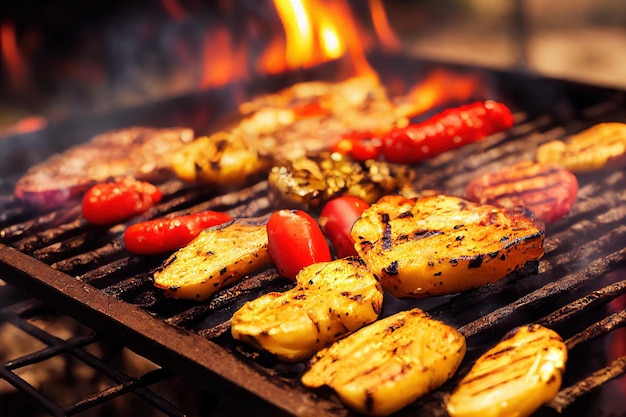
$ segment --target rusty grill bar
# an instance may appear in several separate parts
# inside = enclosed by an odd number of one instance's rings
[[[230,315],[244,302],[268,291],[283,291],[292,285],[270,268],[223,291],[202,303],[167,299],[151,285],[151,273],[165,257],[138,257],[125,253],[122,242],[123,224],[107,229],[94,228],[81,218],[79,205],[44,214],[31,213],[12,197],[13,178],[1,183],[0,204],[0,262],[3,272],[0,278],[32,294],[101,333],[114,337],[164,368],[161,372],[174,371],[215,390],[216,386],[266,403],[287,415],[347,416],[351,414],[329,391],[314,392],[301,386],[297,379],[303,364],[282,364],[231,339],[228,332]],[[595,391],[626,372],[626,356],[607,360],[605,341],[626,323],[626,312],[613,308],[611,302],[626,292],[626,170],[616,170],[578,176],[580,186],[576,204],[566,219],[547,228],[543,260],[498,282],[462,294],[417,301],[385,300],[383,314],[418,305],[436,317],[458,327],[468,340],[468,355],[457,376],[439,389],[396,414],[402,416],[427,411],[436,416],[446,416],[443,398],[477,357],[514,326],[537,321],[560,332],[570,350],[570,359],[560,394],[538,413],[574,413],[572,405],[590,398]],[[533,159],[537,144],[563,137],[602,121],[626,121],[626,96],[625,92],[493,71],[493,82],[514,104],[516,124],[512,129],[416,166],[416,186],[421,189],[434,189],[454,195],[464,195],[465,186],[473,176],[526,159]],[[161,185],[165,199],[141,217],[148,219],[175,212],[182,214],[203,209],[226,211],[238,217],[262,217],[275,209],[267,198],[267,183],[263,181],[224,195],[208,188],[186,185],[174,180]],[[558,92],[559,100],[546,102],[524,90],[545,87]],[[602,363],[588,366],[580,358],[600,352]],[[14,379],[8,372],[20,362],[6,363],[1,377]],[[118,375],[122,385],[129,382]],[[130,382],[142,386],[143,380]]]

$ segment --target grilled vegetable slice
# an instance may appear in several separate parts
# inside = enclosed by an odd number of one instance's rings
[[[269,168],[269,160],[261,155],[244,141],[241,136],[234,131],[229,133],[225,132],[218,132],[210,136],[201,137],[179,149],[172,157],[172,166],[175,173],[179,178],[187,182],[193,182],[232,187],[240,186],[257,177],[260,173]]]
[[[446,408],[452,417],[473,417],[528,416],[558,393],[567,358],[567,349],[560,336],[552,330],[539,325],[534,324],[517,328],[508,333],[498,344],[480,357],[449,398]]]
[[[301,380],[307,387],[319,387],[326,385],[334,389],[345,404],[358,412],[378,416],[388,415],[402,408],[423,395],[439,387],[455,373],[465,354],[466,348],[465,338],[454,328],[431,318],[421,310],[416,308],[408,311],[402,311],[378,321],[363,328],[317,353],[310,361],[310,367]]]
[[[274,292],[266,294],[243,305],[233,316],[231,322],[231,332],[234,338],[269,352],[286,361],[298,361],[307,359],[323,348],[340,338],[377,319],[382,307],[383,293],[380,284],[359,258],[354,257],[327,262],[320,262],[304,268],[296,277],[297,283],[296,287],[283,293]]]
[[[272,261],[267,248],[268,242],[266,230],[264,225],[255,226],[233,223],[221,228],[204,230],[186,246],[173,253],[154,274],[154,285],[166,291],[169,296],[183,299],[204,300],[222,288],[235,282],[255,271],[271,265]]]
[[[354,224],[351,232],[357,251],[388,291],[396,297],[419,298],[462,291],[496,281],[525,265],[527,261],[539,259],[543,256],[544,224],[522,208],[512,210],[488,205],[480,205],[458,197],[439,195],[419,198],[407,198],[400,196],[385,196],[366,210]]]
[[[554,163],[574,172],[585,172],[597,170],[611,166],[623,166],[626,161],[626,124],[617,122],[606,122],[597,124],[562,141],[556,140],[548,142],[540,146],[537,151],[537,160],[542,163]]]
[[[353,160],[349,157],[336,153],[321,152],[314,155],[303,156],[289,161],[285,161],[272,167],[268,179],[268,186],[271,199],[295,208],[310,209],[320,209],[327,202],[333,198],[345,195],[357,197],[371,204],[384,195],[397,191],[411,183],[411,172],[404,167],[391,165],[385,162],[371,160],[361,163]]]
[[[484,174],[472,180],[468,185],[466,195],[468,199],[483,204],[490,204],[508,208],[513,208],[520,205],[529,209],[545,223],[553,223],[563,218],[570,210],[575,200],[578,189],[578,183],[575,175],[562,167],[551,164],[543,164],[530,161],[523,161],[512,166],[508,166],[498,171]]]

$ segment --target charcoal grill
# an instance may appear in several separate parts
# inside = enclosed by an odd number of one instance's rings
[[[17,176],[14,170],[5,172],[0,191],[0,278],[28,294],[158,364],[156,370],[139,379],[113,374],[119,385],[63,409],[32,392],[44,408],[55,415],[74,414],[90,405],[133,388],[167,415],[180,415],[181,410],[157,398],[146,388],[151,382],[177,374],[193,384],[268,408],[276,415],[333,417],[354,415],[329,391],[307,389],[297,382],[304,364],[286,365],[233,340],[229,334],[229,318],[242,303],[269,291],[289,289],[289,284],[270,267],[200,303],[167,299],[151,285],[150,273],[165,259],[159,256],[143,257],[128,255],[121,241],[124,225],[105,229],[92,227],[81,217],[78,202],[50,213],[31,212],[11,195]],[[626,312],[614,303],[626,290],[626,171],[621,169],[578,176],[580,187],[575,206],[565,219],[547,227],[544,259],[496,283],[460,294],[417,301],[385,300],[383,315],[416,305],[459,329],[468,339],[468,354],[456,377],[442,387],[395,414],[446,416],[443,399],[474,360],[514,326],[537,321],[561,333],[571,353],[559,396],[536,412],[540,415],[603,415],[607,396],[626,371],[626,356],[611,356],[611,344],[626,344],[625,334],[617,330],[626,323]],[[507,131],[415,166],[417,187],[462,196],[468,181],[476,175],[534,157],[536,146],[549,140],[563,138],[601,121],[626,121],[626,92],[530,74],[424,61],[394,55],[372,58],[383,81],[399,76],[409,85],[426,73],[440,67],[459,72],[479,72],[489,88],[480,99],[494,98],[503,101],[514,110],[515,126]],[[26,163],[31,164],[51,154],[50,143],[63,148],[107,129],[128,125],[186,125],[206,134],[224,122],[235,110],[234,104],[224,98],[232,96],[231,86],[125,111],[122,115],[109,114],[88,120],[66,122],[39,132],[4,139],[3,159],[23,150],[45,149]],[[226,194],[172,180],[161,185],[166,198],[142,217],[148,219],[175,212],[186,213],[202,209],[224,210],[241,217],[264,216],[276,208],[268,199],[265,180]],[[26,364],[39,361],[34,355],[9,362],[0,371],[0,376],[16,386],[33,392],[13,371]],[[33,300],[3,309],[1,318],[15,322],[36,313],[41,303]],[[333,72],[327,68],[320,73],[299,74],[264,84],[268,91]],[[56,339],[41,356],[48,357],[68,348]],[[89,337],[68,342],[74,347],[90,343]],[[626,411],[622,404],[616,410],[623,415]]]

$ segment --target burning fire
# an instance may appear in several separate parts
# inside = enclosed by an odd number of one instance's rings
[[[157,6],[173,26],[198,28],[201,39],[166,38],[166,52],[172,60],[180,64],[165,82],[159,81],[159,85],[138,86],[137,90],[151,91],[156,87],[164,90],[164,94],[150,93],[148,99],[220,87],[233,83],[246,82],[264,75],[272,75],[315,67],[331,61],[339,66],[334,74],[339,78],[368,76],[378,80],[378,75],[368,61],[367,54],[377,48],[391,53],[401,51],[401,43],[393,32],[382,0],[369,0],[360,4],[369,14],[368,23],[356,18],[349,0],[272,0],[275,10],[268,15],[242,16],[227,2],[218,2],[222,16],[217,20],[214,15],[197,12],[198,3],[182,0],[161,0]],[[441,71],[430,74],[408,94],[410,114],[419,114],[451,100],[462,101],[470,97],[479,81],[471,77]],[[35,85],[34,75],[28,71],[36,67],[31,61],[32,49],[27,47],[12,22],[0,22],[0,60],[11,90],[16,94]],[[104,80],[106,73],[101,69],[99,81],[94,83],[84,73],[98,67],[99,62],[79,63],[55,66],[63,71],[74,71],[58,76],[62,80],[77,80],[80,88],[93,88],[95,92],[107,88],[106,83],[117,80]],[[12,128],[30,131],[45,126],[45,118],[31,118],[23,123],[15,123]],[[241,21],[236,32],[233,26],[232,16]],[[140,33],[156,33],[153,27]],[[114,90],[122,92],[129,90],[123,86]],[[99,56],[97,51],[89,51],[90,56]],[[142,76],[141,81],[147,83],[151,78]],[[146,29],[145,21],[136,25]],[[394,80],[385,80],[385,84],[393,84]],[[141,45],[133,46],[141,53]]]

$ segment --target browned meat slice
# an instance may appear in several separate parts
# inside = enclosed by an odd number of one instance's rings
[[[106,132],[94,137],[88,142],[74,146],[30,168],[18,181],[15,188],[16,197],[40,209],[49,210],[58,207],[69,200],[79,196],[94,184],[115,177],[128,176],[147,181],[159,182],[172,175],[170,155],[184,144],[194,139],[194,131],[188,128],[167,128],[159,129],[143,127],[131,127]]]

